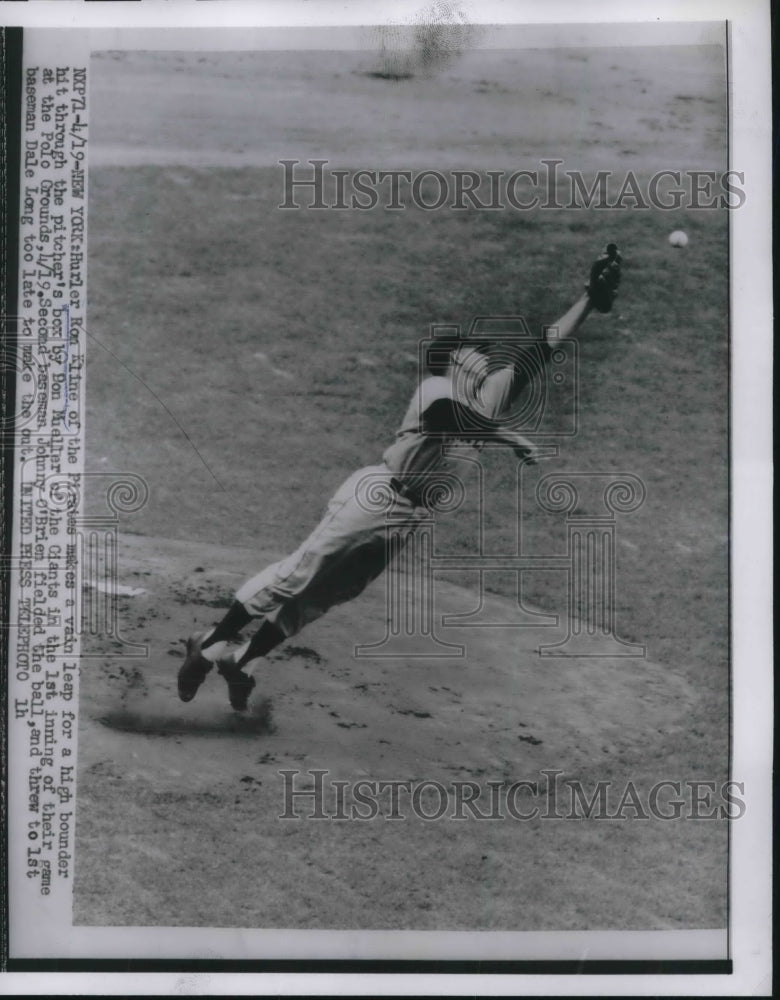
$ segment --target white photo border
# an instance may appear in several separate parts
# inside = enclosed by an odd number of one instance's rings
[[[673,26],[688,22],[725,20],[729,25],[730,51],[729,81],[731,108],[730,168],[745,170],[746,203],[731,215],[731,520],[733,733],[731,770],[749,789],[750,809],[731,829],[731,921],[729,947],[734,972],[727,976],[668,975],[642,978],[641,991],[656,995],[748,995],[771,989],[771,839],[772,793],[772,505],[772,391],[770,359],[772,355],[771,106],[768,3],[728,0],[626,5],[610,2],[593,9],[565,2],[545,4],[491,2],[467,8],[473,23],[564,23],[613,25],[630,24],[656,20]],[[172,48],[167,33],[219,27],[227,50],[236,46],[231,28],[252,48],[252,26],[304,27],[406,21],[420,11],[421,3],[223,3],[216,5],[191,3],[86,5],[66,3],[2,4],[3,21],[31,33],[43,29],[90,31],[88,48]],[[307,973],[303,957],[302,972],[251,973],[241,980],[224,973],[203,973],[197,982],[188,974],[194,992],[237,993],[343,992],[453,994],[508,993],[617,995],[633,991],[636,981],[618,976],[499,975],[421,976],[350,974]],[[54,993],[68,991],[128,992],[128,977],[86,979],[75,971],[64,981],[41,976],[39,985]],[[138,986],[167,992],[181,987],[182,975],[172,972],[146,977]],[[24,972],[7,972],[5,986],[26,993]],[[156,41],[150,44],[148,30],[155,29]]]

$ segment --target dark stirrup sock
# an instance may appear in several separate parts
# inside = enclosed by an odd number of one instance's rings
[[[239,669],[255,658],[264,656],[286,639],[286,635],[271,622],[265,621],[252,637],[246,652],[236,661],[236,665]]]
[[[238,633],[251,621],[252,617],[241,603],[236,601],[232,605],[225,616],[219,623],[213,631],[201,644],[201,648],[204,649],[218,642],[235,638]]]

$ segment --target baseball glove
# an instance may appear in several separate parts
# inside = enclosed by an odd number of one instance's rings
[[[591,267],[589,281],[586,287],[591,303],[596,310],[602,313],[610,312],[620,284],[622,259],[615,243],[609,243],[604,254],[597,259]]]

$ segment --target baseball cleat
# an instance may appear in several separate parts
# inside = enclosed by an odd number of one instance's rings
[[[205,636],[201,634],[187,638],[185,645],[186,647],[185,659],[178,673],[177,679],[178,691],[180,699],[185,702],[191,701],[195,696],[199,688],[214,665],[202,655],[201,644]]]
[[[224,678],[228,687],[228,694],[231,707],[236,711],[246,711],[249,697],[256,684],[255,679],[251,676],[243,672],[240,668],[230,661],[218,661],[218,671]]]

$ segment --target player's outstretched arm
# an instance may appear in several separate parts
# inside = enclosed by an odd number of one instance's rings
[[[592,310],[605,313],[611,310],[620,280],[621,258],[616,244],[610,243],[603,254],[590,267],[588,282],[582,295],[556,323],[546,329],[546,341],[543,345],[542,363],[546,362],[555,343],[572,337]],[[521,351],[521,357],[513,364],[502,363],[500,367],[494,367],[480,384],[478,409],[483,416],[497,420],[509,409],[530,380],[531,376],[526,352]]]
[[[545,331],[547,342],[552,345],[555,341],[571,338],[578,330],[593,308],[589,296],[586,291],[570,308],[570,309]]]
[[[622,258],[615,243],[608,243],[604,254],[593,263],[590,269],[589,280],[584,293],[553,325],[547,328],[546,337],[548,343],[552,344],[557,340],[570,338],[576,333],[585,319],[593,309],[603,313],[610,312],[620,283]]]

